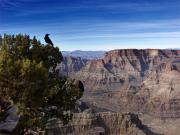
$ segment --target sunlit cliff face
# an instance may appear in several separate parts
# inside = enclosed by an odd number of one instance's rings
[[[155,49],[153,49],[149,51],[149,56],[154,57],[154,56],[158,56],[159,55],[159,51]]]

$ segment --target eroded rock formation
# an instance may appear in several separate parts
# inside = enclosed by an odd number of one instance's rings
[[[73,78],[77,78],[83,81],[85,88],[84,96],[83,100],[87,101],[94,106],[100,107],[108,110],[115,111],[123,111],[144,112],[152,114],[159,117],[180,117],[180,54],[180,50],[167,50],[147,49],[143,50],[131,49],[123,49],[121,50],[113,50],[106,53],[103,59],[86,61],[86,63],[78,70],[74,71],[69,75]]]
[[[74,114],[73,120],[67,125],[63,125],[60,120],[54,119],[49,121],[48,128],[48,134],[51,135],[60,135],[58,134],[67,135],[161,135],[151,131],[151,130],[144,125],[142,123],[139,119],[137,115],[129,113],[127,114],[117,113],[107,112],[95,113],[91,113],[81,112],[83,113],[78,113]]]

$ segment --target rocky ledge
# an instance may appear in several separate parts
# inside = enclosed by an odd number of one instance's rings
[[[137,115],[130,113],[115,113],[109,112],[93,113],[81,112],[83,113],[78,113],[74,114],[73,120],[67,125],[63,125],[61,121],[56,119],[54,119],[50,120],[48,126],[47,124],[48,134],[51,135],[60,135],[58,134],[67,135],[161,135],[151,131],[147,126],[143,125],[141,121],[138,117]]]

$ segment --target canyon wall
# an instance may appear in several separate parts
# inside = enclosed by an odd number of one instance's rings
[[[63,125],[60,120],[54,119],[55,120],[50,120],[48,125],[48,134],[51,135],[60,135],[58,134],[67,135],[161,135],[151,131],[148,127],[142,124],[137,115],[133,114],[111,113],[113,112],[95,113],[91,113],[81,112],[83,113],[78,113],[74,114],[73,120],[67,125]]]
[[[175,118],[180,117],[180,50],[169,50],[147,49],[142,50],[132,49],[123,49],[119,50],[113,50],[106,53],[103,59],[93,60],[83,60],[78,58],[72,58],[63,62],[59,67],[64,67],[60,69],[60,74],[64,73],[65,70],[67,75],[73,78],[77,78],[83,81],[85,89],[83,100],[96,107],[112,111],[123,112],[129,111],[139,113],[148,113],[160,117],[171,117]],[[71,61],[71,64],[66,64],[66,61]]]

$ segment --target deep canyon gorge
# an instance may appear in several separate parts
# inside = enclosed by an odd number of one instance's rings
[[[122,118],[125,113],[128,117],[132,117],[132,115],[137,115],[137,120],[141,119],[142,123],[148,126],[151,132],[142,132],[145,134],[153,134],[178,135],[179,131],[180,121],[179,119],[180,115],[180,50],[169,50],[147,49],[143,49],[139,50],[135,49],[120,49],[118,50],[113,50],[105,53],[103,59],[95,59],[91,60],[85,59],[78,57],[65,57],[63,62],[57,66],[57,70],[59,70],[60,75],[63,75],[82,80],[85,87],[84,97],[80,100],[88,105],[88,107],[95,111],[94,115],[101,113],[105,113],[109,112],[113,114],[114,113],[122,113]],[[110,125],[103,127],[102,123],[100,124],[105,130],[106,134],[110,134],[114,135],[119,134],[128,134],[133,135],[139,133],[130,133],[130,130],[126,129],[127,132],[120,132],[119,128],[113,133],[108,131],[107,128]],[[118,126],[113,122],[113,116],[112,119],[104,120],[104,122],[112,122],[111,125]],[[132,120],[129,121],[133,124]],[[168,126],[170,128],[167,130]]]

